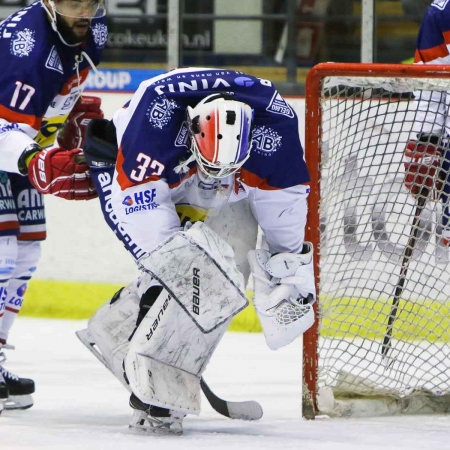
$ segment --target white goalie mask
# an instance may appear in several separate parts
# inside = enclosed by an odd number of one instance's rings
[[[210,177],[218,179],[226,177],[236,172],[250,156],[253,115],[253,109],[245,103],[231,99],[231,95],[220,93],[207,96],[193,108],[187,107],[187,119],[190,132],[191,144],[191,151],[201,171]]]

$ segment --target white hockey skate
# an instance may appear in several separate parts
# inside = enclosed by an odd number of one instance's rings
[[[185,415],[176,411],[145,404],[141,401],[133,393],[130,398],[130,405],[134,410],[129,426],[131,430],[141,433],[164,435],[182,435],[183,431],[182,424]]]

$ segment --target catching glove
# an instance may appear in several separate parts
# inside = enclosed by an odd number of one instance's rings
[[[406,187],[413,196],[428,196],[430,192],[436,197],[438,190],[442,189],[442,182],[438,179],[441,165],[441,160],[444,150],[440,143],[441,139],[437,135],[419,134],[417,141],[411,139],[407,144],[405,151],[404,165],[406,173],[404,182]]]
[[[56,147],[54,148],[46,149],[30,155],[26,162],[29,179],[38,192],[45,194],[51,194],[69,200],[87,200],[95,198],[98,196],[90,176],[88,164],[86,164],[82,150],[77,148],[70,150]]]
[[[307,242],[304,246],[302,254],[280,253],[273,256],[266,250],[253,250],[249,252],[248,257],[254,283],[254,295],[253,302],[259,318],[269,348],[275,350],[290,343],[314,324],[315,283],[313,267],[313,248],[311,243]]]
[[[103,111],[101,109],[101,98],[94,96],[87,96],[83,95],[78,100],[73,109],[70,113],[63,127],[58,134],[57,141],[60,147],[70,149],[79,148],[83,148],[87,125],[91,119],[103,119],[104,115]]]

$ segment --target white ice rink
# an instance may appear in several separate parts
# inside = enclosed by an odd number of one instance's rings
[[[16,351],[8,351],[9,360],[5,367],[20,374],[34,378],[36,383],[35,404],[31,409],[23,411],[4,411],[0,417],[0,449],[47,449],[114,450],[118,449],[189,450],[269,449],[330,450],[450,450],[450,416],[394,417],[366,419],[320,419],[313,421],[302,420],[300,411],[301,377],[301,339],[283,349],[273,352],[266,347],[263,336],[259,334],[227,333],[205,373],[205,378],[217,395],[230,400],[252,399],[261,402],[265,416],[258,422],[233,421],[217,414],[203,398],[203,413],[185,419],[183,436],[160,437],[132,434],[127,425],[131,414],[126,391],[76,338],[74,332],[85,327],[85,322],[32,319],[19,317],[12,331],[10,342],[16,344]]]

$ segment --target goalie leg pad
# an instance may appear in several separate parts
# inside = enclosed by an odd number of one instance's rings
[[[226,322],[249,304],[245,294],[244,280],[242,275],[237,269],[232,248],[206,225],[198,221],[186,232],[177,232],[153,251],[139,260],[138,265],[145,271],[160,282],[203,333],[208,333]]]
[[[129,344],[129,338],[135,328],[138,317],[140,300],[142,296],[142,291],[147,290],[152,281],[148,275],[144,275],[135,281],[115,294],[111,300],[102,305],[92,318],[88,321],[88,329],[80,331],[76,333],[78,337],[83,343],[114,375],[130,391],[128,383],[124,378],[123,363]]]
[[[129,346],[130,337],[142,318],[139,317],[141,310],[149,309],[142,305],[147,302],[147,295],[156,282],[147,274],[143,274],[136,280],[120,290],[107,302],[99,308],[93,317],[89,320],[87,329],[76,332],[77,337],[124,386],[127,390],[131,392],[129,384],[124,375],[123,362]]]
[[[184,308],[164,289],[133,335],[125,360],[125,371],[133,393],[144,403],[178,411],[184,414],[198,414],[200,410],[200,378],[215,349],[226,330],[230,319],[223,322],[208,333],[204,333],[191,318]]]
[[[200,378],[232,317],[249,304],[244,292],[243,276],[237,269],[232,248],[207,226],[198,222],[186,232],[176,233],[147,256],[138,260],[141,268],[160,281],[164,289],[135,332],[125,359],[125,370],[133,393],[144,403],[198,415],[200,408]]]

